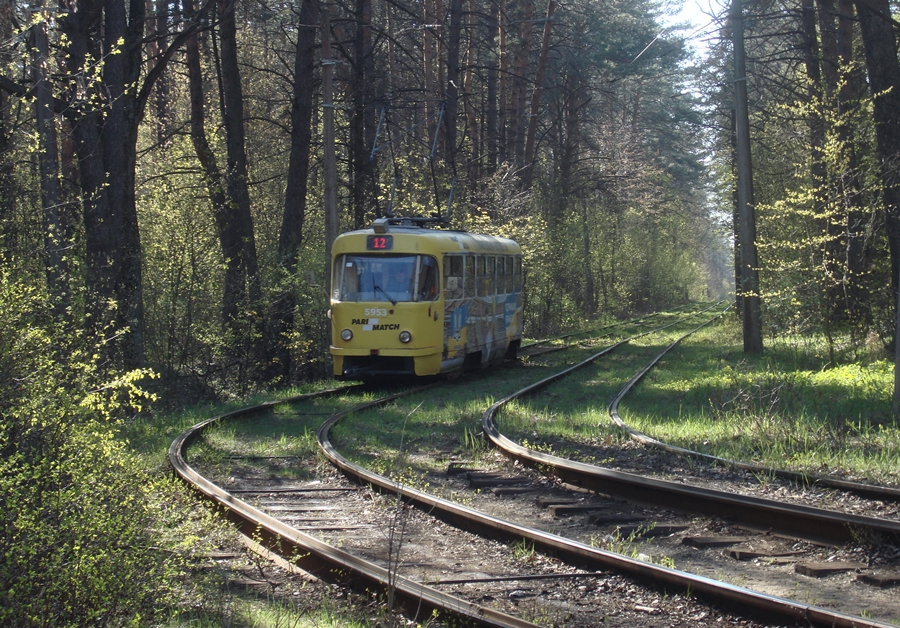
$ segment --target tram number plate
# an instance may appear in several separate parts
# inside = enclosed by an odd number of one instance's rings
[[[366,245],[367,250],[391,250],[393,247],[393,236],[387,235],[370,235],[372,236],[367,236]]]

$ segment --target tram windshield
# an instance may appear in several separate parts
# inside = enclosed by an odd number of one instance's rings
[[[422,255],[364,255],[343,255],[337,258],[334,270],[333,287],[333,298],[338,301],[371,302],[385,301],[393,303],[415,301],[430,301],[437,298],[437,263],[434,257]]]

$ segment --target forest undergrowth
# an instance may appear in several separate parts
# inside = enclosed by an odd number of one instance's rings
[[[206,509],[170,480],[164,453],[168,445],[185,427],[240,406],[312,390],[332,383],[322,382],[223,404],[186,407],[176,412],[154,412],[149,404],[138,414],[123,413],[122,400],[138,393],[139,373],[104,382],[91,354],[72,353],[66,366],[50,358],[58,351],[52,334],[32,325],[30,334],[0,334],[5,388],[2,479],[6,522],[2,571],[5,587],[3,623],[33,626],[94,624],[240,626],[367,624],[364,610],[355,618],[325,599],[320,609],[295,609],[281,601],[222,595],[221,581],[195,571],[196,558],[226,542],[230,533],[209,517]],[[892,365],[878,343],[850,347],[835,355],[831,344],[809,333],[770,343],[762,357],[749,358],[742,354],[738,322],[731,315],[689,338],[671,351],[624,402],[620,414],[634,427],[663,440],[725,457],[885,484],[898,484],[900,428],[891,415]],[[539,360],[471,375],[463,392],[449,387],[397,401],[379,410],[352,416],[333,436],[350,457],[372,461],[379,472],[414,477],[422,470],[409,467],[408,448],[456,449],[474,458],[490,454],[475,436],[482,411],[498,396],[540,379],[573,357],[564,352]],[[606,403],[649,357],[673,340],[666,332],[636,343],[630,352],[615,352],[586,377],[570,377],[554,389],[552,405],[538,397],[517,404],[501,416],[502,425],[539,449],[558,442],[599,439],[614,445],[624,439],[605,417]],[[276,412],[253,438],[253,455],[281,455],[288,450],[312,456],[314,424],[298,427]],[[21,286],[6,282],[6,330],[27,329],[26,321],[40,309]],[[230,426],[220,436],[232,439],[237,426]],[[45,568],[34,572],[37,558]]]

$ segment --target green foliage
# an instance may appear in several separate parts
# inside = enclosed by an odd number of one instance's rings
[[[141,207],[141,226],[146,270],[144,275],[146,336],[146,350],[148,361],[164,375],[183,372],[200,364],[212,362],[222,344],[220,316],[222,262],[209,202],[201,197],[191,198],[193,191],[202,187],[201,177],[195,172],[168,172],[172,165],[190,159],[192,148],[187,138],[179,138],[168,147],[167,155],[171,162],[165,165],[148,159],[142,165],[142,174],[149,179],[143,187]]]
[[[878,196],[880,186],[878,166],[871,151],[874,141],[867,121],[872,99],[860,98],[847,112],[826,98],[787,103],[778,107],[783,116],[780,126],[773,123],[763,126],[766,136],[774,138],[790,136],[790,141],[770,141],[778,149],[778,160],[793,162],[793,172],[780,174],[778,178],[760,177],[759,196],[762,201],[757,206],[760,254],[764,257],[763,299],[767,305],[767,325],[771,334],[792,333],[808,329],[824,330],[827,335],[847,331],[855,333],[854,342],[861,344],[874,317],[888,314],[877,303],[889,296],[889,270],[881,260],[888,257],[883,233],[879,233]],[[803,134],[810,119],[819,120],[823,127],[824,144],[817,148],[809,145]],[[866,250],[867,268],[855,268],[848,262],[851,234]],[[822,179],[810,174],[818,165]]]
[[[188,138],[174,138],[162,160],[147,157],[141,167],[146,180],[142,187],[141,220],[145,264],[146,344],[147,361],[163,376],[159,387],[167,392],[166,404],[219,399],[250,392],[249,378],[263,385],[289,383],[264,381],[265,365],[250,348],[234,351],[236,338],[223,332],[221,309],[224,268],[210,204],[204,196],[190,197],[204,185],[199,173],[189,169],[173,169],[172,164],[189,163],[195,158]],[[326,372],[328,334],[323,276],[323,248],[312,246],[302,248],[295,271],[289,276],[277,267],[272,246],[262,249],[264,305],[269,311],[279,308],[278,295],[289,294],[295,299],[293,327],[276,340],[285,345],[295,365],[293,380],[308,379]],[[257,199],[269,217],[277,215],[280,200],[273,194]],[[277,229],[266,219],[259,230],[262,242],[277,243]],[[312,242],[321,236],[320,217],[313,212],[309,231]],[[252,320],[249,311],[240,322]],[[250,335],[249,342],[261,340]]]
[[[534,542],[529,543],[526,539],[522,539],[513,543],[512,550],[513,558],[518,561],[526,563],[534,563],[536,559],[537,555],[534,545]]]
[[[91,351],[82,350],[48,326],[41,293],[0,276],[0,399],[0,625],[43,626],[121,625],[150,619],[178,604],[185,591],[180,580],[193,541],[183,527],[190,504],[180,491],[160,476],[150,476],[116,433],[138,374],[107,375],[107,384],[96,375],[103,372]]]

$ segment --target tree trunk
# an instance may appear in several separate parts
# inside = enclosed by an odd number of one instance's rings
[[[367,216],[375,201],[374,187],[375,183],[373,162],[370,158],[375,130],[374,73],[373,63],[371,15],[371,0],[356,0],[356,22],[357,26],[354,42],[353,71],[353,94],[354,110],[350,128],[350,145],[352,169],[352,203],[354,228],[358,229],[365,226]]]
[[[243,263],[246,275],[247,287],[251,309],[261,302],[261,289],[248,183],[248,166],[245,149],[244,115],[241,76],[238,64],[237,53],[235,1],[219,0],[220,35],[222,76],[220,77],[222,86],[223,124],[225,130],[228,167],[226,173],[228,193],[236,229],[243,241]]]
[[[733,32],[735,87],[735,107],[737,155],[738,209],[740,217],[741,263],[741,291],[743,306],[743,336],[745,353],[757,354],[763,351],[760,316],[760,289],[758,271],[759,266],[756,245],[756,227],[753,195],[746,71],[745,64],[743,17],[740,0],[732,0],[731,17]]]
[[[167,74],[162,74],[156,84],[154,105],[157,135],[157,142],[163,146],[168,142],[172,134],[170,115],[170,81]],[[149,22],[154,40],[150,45],[152,54],[148,53],[149,60],[148,71],[159,57],[161,51],[167,47],[169,0],[155,0],[154,8],[155,16]],[[147,0],[148,4],[154,0]]]
[[[508,19],[506,12],[506,0],[498,0],[498,28],[499,46],[498,50],[499,76],[497,103],[498,110],[497,135],[499,161],[510,161],[507,122],[509,115],[509,93],[510,63],[507,37]]]
[[[519,46],[516,52],[515,71],[513,78],[513,90],[512,115],[510,121],[510,130],[513,135],[515,162],[518,168],[524,167],[525,136],[527,127],[527,120],[525,116],[526,90],[529,57],[530,57],[534,9],[533,0],[524,0],[524,12],[519,23]]]
[[[868,318],[868,296],[862,281],[867,266],[862,244],[864,228],[861,209],[859,183],[856,175],[857,163],[851,124],[849,118],[854,100],[853,78],[849,70],[852,59],[852,34],[853,4],[848,0],[839,0],[836,8],[834,0],[817,0],[823,59],[823,74],[826,91],[837,113],[834,131],[838,147],[833,179],[829,186],[831,202],[826,204],[822,220],[827,238],[823,253],[824,257],[826,316],[835,321]]]
[[[455,174],[456,134],[458,103],[458,96],[460,80],[460,39],[462,19],[462,0],[451,0],[450,7],[447,54],[447,79],[445,95],[445,109],[444,122],[447,141],[446,151],[448,159]]]
[[[475,62],[475,40],[476,34],[475,11],[475,0],[469,0],[468,10],[469,14],[467,26],[468,35],[466,60],[463,84],[463,89],[467,128],[471,146],[471,150],[468,160],[467,174],[470,197],[473,201],[478,191],[478,183],[480,178],[481,160],[481,141],[476,113],[476,108],[472,92]]]
[[[85,295],[87,326],[100,338],[111,338],[104,345],[104,358],[111,367],[133,369],[143,365],[142,256],[134,190],[137,134],[151,90],[174,52],[197,26],[190,25],[161,54],[144,80],[140,82],[145,11],[144,0],[130,0],[127,11],[123,0],[86,0],[72,6],[58,17],[62,63],[72,79],[65,84],[66,93],[63,98],[50,97],[55,113],[66,115],[78,161],[78,179],[81,190],[85,252]],[[20,97],[29,95],[29,88],[3,77],[3,89]],[[103,59],[101,81],[90,80],[97,59]]]
[[[883,200],[891,261],[892,287],[898,294],[895,331],[895,363],[894,416],[900,415],[900,296],[898,274],[900,267],[900,191],[897,179],[897,168],[900,161],[900,92],[897,88],[900,83],[900,64],[897,44],[891,22],[891,9],[887,0],[868,0],[856,3],[864,47],[869,86],[874,97],[874,121],[883,188]]]
[[[283,276],[284,288],[279,290],[275,297],[273,306],[270,360],[272,366],[271,375],[280,377],[282,382],[287,381],[291,373],[291,355],[287,347],[288,341],[287,334],[292,330],[296,305],[292,281],[296,271],[297,259],[301,245],[305,218],[309,165],[312,137],[311,129],[315,70],[316,20],[318,9],[316,0],[302,0],[298,20],[298,35],[295,53],[293,91],[291,114],[291,146],[282,220],[278,245],[279,265]]]
[[[427,135],[431,137],[434,132],[435,125],[431,118],[435,110],[432,100],[437,93],[434,86],[435,40],[433,26],[437,19],[434,13],[434,0],[423,0],[423,19],[424,23],[423,42],[423,63],[424,107],[425,127],[428,131]]]
[[[535,80],[532,96],[530,115],[528,121],[524,153],[524,167],[523,186],[527,189],[531,187],[534,174],[535,147],[537,123],[544,77],[549,50],[553,16],[556,6],[556,0],[549,0]]]
[[[102,91],[96,93],[93,85],[82,84],[82,90],[97,97],[96,104],[88,104],[78,114],[73,129],[78,154],[83,203],[87,264],[88,313],[94,330],[99,335],[109,336],[108,325],[121,334],[116,345],[107,344],[107,358],[126,368],[136,368],[143,364],[143,321],[141,249],[134,194],[137,128],[142,112],[142,101],[136,99],[133,88],[126,91],[125,86],[135,85],[139,77],[142,30],[136,33],[134,23],[143,25],[143,1],[133,0],[130,7],[132,25],[127,24],[124,1],[112,0],[106,3],[81,3],[59,22],[67,38],[68,68],[76,76],[82,72],[89,54],[94,58],[104,57]],[[117,54],[103,54],[94,30],[103,21],[102,49]]]
[[[339,225],[337,202],[337,186],[334,111],[332,77],[334,65],[331,38],[331,20],[330,9],[327,3],[320,4],[322,63],[322,102],[323,184],[324,228],[325,234],[324,266],[326,291],[330,298],[332,291],[331,257],[333,244],[338,235]]]
[[[31,27],[31,71],[33,84],[35,115],[39,146],[38,151],[41,197],[44,221],[45,262],[46,276],[51,310],[58,321],[65,321],[68,316],[70,303],[69,271],[66,252],[72,241],[71,221],[66,214],[67,206],[62,203],[60,184],[59,154],[55,113],[53,109],[53,95],[47,68],[49,61],[49,44],[47,34],[47,23],[43,16],[43,6],[33,6],[34,13],[41,16],[40,20]]]
[[[185,53],[188,70],[188,82],[190,102],[191,137],[194,148],[204,174],[204,179],[212,207],[225,269],[222,304],[222,323],[227,329],[239,315],[239,306],[246,298],[241,234],[232,215],[226,190],[227,184],[219,168],[215,154],[209,144],[205,128],[205,103],[198,37],[194,35],[185,44]],[[183,0],[185,14],[190,17],[194,16],[193,0]]]
[[[10,100],[5,90],[0,90],[0,265],[4,262],[8,253],[14,248],[11,224],[15,208],[15,200],[18,196],[15,189],[14,168],[13,160],[9,157],[11,145],[11,131],[9,127],[9,108]],[[10,41],[12,37],[14,19],[13,8],[13,0],[0,0],[0,41]],[[5,67],[11,56],[7,46],[0,49],[0,61]]]
[[[843,303],[841,311],[855,325],[868,325],[870,314],[869,293],[865,281],[869,266],[864,245],[866,226],[862,202],[853,125],[848,118],[855,107],[856,75],[850,69],[853,62],[853,39],[854,9],[853,0],[839,0],[839,39],[841,66],[844,75],[839,94],[841,120],[840,138],[846,149],[846,159],[847,167],[842,169],[841,187],[845,216],[843,226],[846,233],[846,243],[844,251],[845,265]]]
[[[816,26],[814,0],[802,0],[801,27],[803,35],[803,57],[808,80],[808,100],[813,106],[808,120],[811,164],[810,169],[811,184],[814,190],[814,215],[821,216],[824,210],[824,203],[822,192],[827,176],[824,160],[824,148],[826,139],[825,128],[822,112],[823,103],[822,82],[822,74],[820,66],[820,54]]]
[[[834,180],[826,180],[824,189],[825,201],[821,219],[822,234],[825,238],[822,254],[823,258],[824,288],[825,314],[830,320],[834,313],[836,301],[838,297],[835,286],[842,273],[840,266],[841,250],[841,236],[839,221],[835,215],[835,202]],[[836,107],[839,84],[839,65],[840,61],[835,20],[836,11],[833,0],[816,0],[820,35],[822,46],[822,72],[826,97],[825,107]]]
[[[501,15],[498,8],[489,12],[487,46],[488,50],[487,67],[487,88],[486,119],[486,134],[487,156],[486,169],[489,174],[493,174],[496,170],[498,163],[498,90],[499,52],[495,48],[495,44],[498,33]]]
[[[734,241],[733,257],[735,312],[739,320],[743,321],[743,298],[741,292],[741,239],[739,206],[737,185],[733,185],[732,194],[732,229]],[[737,181],[737,142],[736,113],[733,107],[730,112],[730,125],[731,173],[733,180]]]

